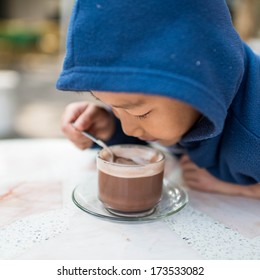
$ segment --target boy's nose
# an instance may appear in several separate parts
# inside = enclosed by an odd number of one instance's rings
[[[134,121],[128,121],[124,120],[123,122],[121,119],[121,123],[123,131],[126,135],[136,137],[141,137],[143,135],[143,131],[141,127],[139,127],[136,123],[135,125]]]

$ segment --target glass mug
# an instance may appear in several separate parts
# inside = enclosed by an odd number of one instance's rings
[[[98,195],[99,199],[107,210],[113,214],[126,217],[143,217],[153,213],[162,196],[163,180],[165,161],[165,157],[163,153],[153,148],[140,145],[128,145],[117,145],[109,147],[116,156],[116,158],[120,158],[127,159],[125,164],[120,162],[120,160],[113,162],[112,163],[106,150],[101,150],[97,156],[98,182]],[[133,163],[129,164],[129,158]]]

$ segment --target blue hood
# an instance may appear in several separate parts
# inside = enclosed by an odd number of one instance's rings
[[[146,1],[138,0],[77,0],[73,10],[67,41],[67,51],[62,72],[57,83],[57,89],[68,91],[81,91],[94,90],[120,92],[136,92],[160,95],[178,99],[191,105],[204,115],[203,124],[204,133],[193,131],[192,140],[206,139],[218,135],[222,130],[229,107],[237,92],[243,77],[244,69],[244,47],[232,24],[229,12],[225,0],[165,0],[161,1],[155,0]]]

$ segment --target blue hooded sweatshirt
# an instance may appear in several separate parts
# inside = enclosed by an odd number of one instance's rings
[[[220,179],[245,185],[260,182],[260,59],[240,38],[233,27],[225,0],[151,0],[147,1],[137,0],[77,0],[73,11],[67,39],[67,51],[62,72],[57,83],[57,89],[68,91],[83,91],[94,90],[101,91],[138,93],[159,95],[177,99],[189,104],[199,111],[203,116],[183,138],[178,145],[185,149],[192,160],[200,166],[206,168]]]

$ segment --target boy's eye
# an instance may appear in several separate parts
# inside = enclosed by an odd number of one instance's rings
[[[146,119],[149,114],[151,111],[148,112],[142,115],[135,115],[136,118],[141,119]]]

